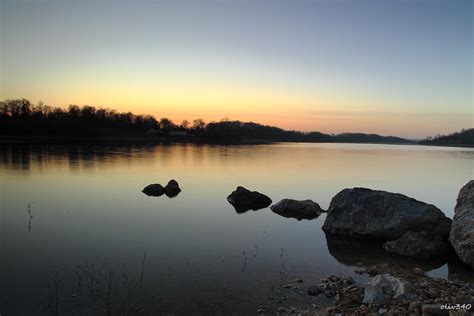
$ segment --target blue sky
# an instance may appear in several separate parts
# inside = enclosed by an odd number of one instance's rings
[[[170,117],[175,120],[202,117],[208,121],[228,117],[232,119],[251,120],[293,129],[333,132],[360,131],[416,137],[451,132],[474,125],[473,94],[473,1],[341,1],[28,1],[0,1],[1,98],[25,97],[52,105],[65,106],[71,103],[94,105]]]

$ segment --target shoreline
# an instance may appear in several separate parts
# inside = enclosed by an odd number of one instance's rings
[[[376,264],[353,270],[356,274],[368,276],[368,281],[360,282],[349,276],[341,276],[331,275],[321,279],[319,284],[304,284],[302,279],[297,279],[292,283],[283,286],[277,291],[278,297],[276,301],[263,308],[259,307],[256,313],[283,315],[291,314],[310,315],[448,315],[450,310],[454,311],[458,315],[470,315],[474,308],[474,283],[465,281],[445,279],[428,276],[425,270],[416,267],[412,269],[400,266],[387,264]]]
[[[474,146],[469,144],[425,144],[417,142],[398,143],[384,142],[322,142],[282,140],[256,139],[205,139],[194,136],[162,137],[124,136],[76,137],[52,136],[0,136],[0,144],[11,143],[11,144],[18,143],[56,144],[99,144],[103,143],[124,144],[166,144],[179,143],[202,144],[242,145],[285,143],[323,144],[361,144],[384,145],[410,145],[415,146],[438,147],[465,148],[474,148]]]

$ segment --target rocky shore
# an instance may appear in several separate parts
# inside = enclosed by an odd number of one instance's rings
[[[473,315],[474,307],[474,284],[458,280],[449,280],[428,277],[422,268],[408,269],[387,264],[382,264],[359,269],[355,271],[370,278],[365,284],[360,284],[350,277],[329,276],[320,280],[318,285],[304,285],[303,280],[298,279],[293,283],[283,286],[278,292],[278,296],[275,303],[268,306],[259,307],[258,313],[267,314],[286,315],[290,314],[301,315],[394,315]]]
[[[360,266],[353,272],[366,277],[366,282],[357,282],[351,277],[331,276],[321,279],[319,284],[302,286],[303,280],[299,279],[292,283],[283,286],[278,292],[276,303],[259,307],[258,313],[284,315],[290,314],[309,315],[474,315],[474,284],[456,279],[449,280],[431,277],[426,274],[432,264],[439,262],[443,265],[450,258],[459,258],[467,268],[474,268],[474,179],[461,188],[457,199],[454,220],[447,218],[442,211],[434,206],[400,194],[362,188],[345,189],[338,193],[331,201],[323,227],[328,243],[328,249],[335,257],[342,256],[341,262],[351,265]],[[286,217],[293,217],[299,220],[317,217],[322,211],[317,204],[310,200],[298,201],[285,199],[271,207],[272,211]],[[407,261],[418,263],[419,267],[409,268],[403,264],[385,263],[391,254],[398,257],[400,262]],[[357,251],[364,250],[367,245],[370,249],[365,257]],[[356,262],[358,255],[370,262]]]

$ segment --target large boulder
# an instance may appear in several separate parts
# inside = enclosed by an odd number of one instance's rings
[[[141,191],[145,194],[149,196],[160,196],[164,194],[165,192],[165,188],[160,184],[151,184],[147,186]]]
[[[392,299],[405,301],[409,301],[413,298],[413,294],[410,292],[412,287],[410,283],[402,279],[393,276],[389,274],[378,274],[370,281],[365,285],[363,303],[366,304],[381,304]]]
[[[267,196],[263,194],[256,191],[251,191],[243,187],[239,186],[227,197],[227,201],[234,206],[237,212],[241,213],[250,210],[250,209],[255,210],[267,207],[272,203],[272,200]]]
[[[451,220],[444,215],[441,210],[432,205],[419,201],[401,194],[393,193],[362,188],[343,189],[333,198],[328,209],[328,214],[322,229],[327,233],[343,235],[352,237],[385,240],[394,240],[400,238],[407,232],[429,231],[442,240],[447,238],[450,228]]]
[[[385,242],[384,247],[386,251],[420,259],[437,259],[446,258],[452,253],[452,249],[449,243],[445,240],[440,239],[429,232],[407,232],[401,238],[391,241]]]
[[[279,202],[271,206],[270,209],[274,212],[282,216],[295,218],[299,220],[306,219],[313,219],[318,217],[321,213],[323,211],[319,205],[319,204],[311,200],[304,200],[300,201],[291,199],[284,199]]]
[[[474,269],[474,179],[465,184],[461,189],[458,195],[453,222],[450,233],[449,240],[460,259],[465,263]]]
[[[171,180],[170,180],[164,189],[165,190],[165,194],[169,197],[174,197],[178,195],[181,191],[181,190],[177,181],[173,179]]]

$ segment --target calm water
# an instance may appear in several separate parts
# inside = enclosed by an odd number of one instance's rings
[[[49,314],[54,310],[46,307],[58,303],[60,314],[88,315],[93,305],[96,310],[107,304],[104,296],[90,300],[91,287],[107,294],[106,280],[112,280],[111,304],[122,308],[143,304],[158,311],[189,313],[200,311],[255,311],[258,305],[265,304],[274,289],[298,277],[304,278],[308,286],[329,274],[352,275],[355,264],[389,260],[385,253],[370,252],[351,244],[327,239],[321,229],[325,216],[309,221],[284,218],[266,209],[237,214],[225,197],[239,185],[267,194],[276,202],[283,198],[312,199],[327,209],[332,196],[346,187],[361,186],[399,192],[435,205],[451,218],[457,194],[461,186],[474,177],[474,149],[409,146],[329,144],[284,144],[242,146],[219,146],[186,144],[163,146],[94,147],[80,146],[0,145],[0,314],[5,315]],[[177,179],[183,191],[176,197],[149,197],[140,192],[149,183],[165,183],[171,179]],[[441,264],[429,266],[432,275],[447,277],[456,273],[456,264]]]

